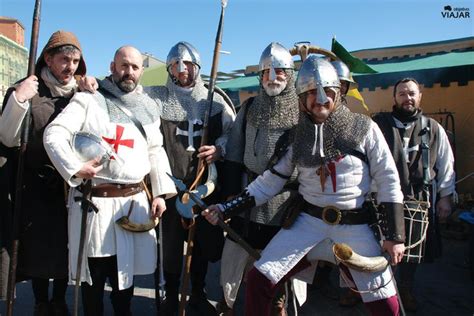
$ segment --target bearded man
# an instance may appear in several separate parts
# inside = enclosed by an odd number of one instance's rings
[[[412,78],[404,78],[395,83],[393,92],[394,104],[392,113],[380,113],[374,117],[374,121],[379,125],[386,139],[395,160],[400,178],[405,201],[428,201],[431,206],[428,210],[428,233],[426,239],[426,247],[422,247],[422,253],[418,256],[406,256],[406,260],[399,267],[399,279],[400,294],[404,307],[409,311],[417,311],[417,302],[412,293],[417,268],[420,261],[431,262],[441,254],[441,244],[438,223],[445,221],[452,211],[452,201],[455,189],[454,156],[446,133],[442,126],[433,119],[429,118],[424,115],[421,107],[422,93],[418,82]],[[423,162],[423,148],[427,148],[429,161]],[[419,240],[420,236],[412,235],[407,240]],[[422,141],[425,134],[427,141]],[[424,174],[423,169],[429,171]]]
[[[203,135],[203,125],[209,106],[207,99],[208,91],[203,82],[200,75],[201,62],[199,52],[188,42],[179,42],[171,48],[167,58],[167,70],[169,75],[166,85],[147,89],[148,95],[162,102],[161,126],[164,138],[164,146],[170,160],[172,175],[184,181],[188,188],[193,182],[197,173],[198,159],[204,159],[208,164],[220,160],[224,157],[227,139],[235,117],[234,113],[220,94],[214,92],[212,107],[209,117],[208,128],[208,144],[201,146],[201,139]],[[175,315],[178,311],[178,298],[183,258],[183,245],[187,237],[187,229],[183,228],[181,218],[176,209],[176,199],[170,199],[167,203],[168,212],[164,214],[162,226],[163,230],[163,253],[166,299],[162,305],[158,306],[161,315]],[[214,308],[208,303],[205,291],[205,278],[209,261],[216,261],[220,259],[223,243],[223,234],[221,229],[212,226],[202,219],[197,217],[194,245],[192,254],[191,273],[192,292],[189,305],[194,309],[205,310],[204,314],[215,313]],[[158,276],[155,283],[158,294]]]
[[[151,217],[160,217],[166,209],[164,199],[177,194],[174,185],[166,173],[170,172],[168,159],[164,150],[162,136],[159,132],[160,118],[157,103],[142,92],[142,88],[138,83],[143,72],[141,53],[135,47],[123,46],[117,50],[110,66],[111,76],[99,81],[99,91],[93,94],[77,93],[67,107],[45,130],[44,143],[49,157],[63,178],[72,188],[69,197],[69,251],[71,279],[81,283],[84,315],[103,315],[103,295],[106,278],[112,287],[111,299],[115,315],[130,315],[134,276],[154,273],[156,266],[157,255],[156,250],[157,241],[154,229],[139,233],[130,231],[117,224],[117,220],[125,216],[135,223],[147,223]],[[101,144],[112,151],[112,159],[95,158],[86,161],[77,155],[73,139],[83,132],[101,140]],[[88,212],[87,208],[95,210],[87,213],[84,254],[81,264],[81,275],[76,275],[76,265],[78,261],[82,212]],[[152,187],[152,199],[151,208],[142,180],[149,173]],[[87,202],[91,207],[80,207]],[[90,199],[85,195],[89,190]]]
[[[265,48],[261,55],[259,64],[260,84],[260,90],[258,95],[243,102],[227,142],[224,178],[228,180],[223,183],[223,193],[227,199],[239,194],[243,188],[270,167],[287,149],[290,130],[298,123],[298,101],[295,88],[295,75],[292,57],[286,48],[277,42],[273,42]],[[242,236],[255,249],[263,249],[271,239],[280,229],[284,216],[286,201],[297,192],[288,186],[273,198],[261,206],[246,209],[244,213],[232,218],[230,226]],[[221,284],[224,290],[225,306],[221,306],[222,310],[230,309],[234,304],[246,267],[251,259],[246,251],[228,236],[223,251],[221,266]],[[277,316],[284,313],[284,296],[281,292],[275,302],[273,311]],[[245,176],[246,182],[242,183]],[[293,176],[292,181],[297,177]]]
[[[327,60],[311,55],[303,62],[296,83],[296,91],[299,96],[300,114],[292,145],[279,162],[252,182],[238,198],[220,205],[213,206],[201,213],[213,224],[222,213],[236,213],[240,208],[263,204],[282,189],[290,175],[297,169],[301,202],[294,223],[287,229],[281,229],[264,249],[262,255],[248,274],[245,301],[245,315],[270,315],[271,302],[281,285],[292,276],[310,267],[314,269],[316,260],[321,259],[335,261],[333,254],[325,256],[318,251],[319,243],[345,243],[362,256],[379,256],[383,249],[391,255],[393,265],[402,259],[404,248],[404,232],[401,191],[394,161],[379,129],[368,117],[350,112],[341,102],[339,79],[334,68]],[[386,266],[379,271],[362,272],[340,263],[341,273],[345,273],[347,284],[360,291],[364,302],[372,315],[398,315],[399,307],[395,288],[390,267]],[[381,211],[385,217],[382,227],[384,239],[382,248],[369,227],[370,213],[363,203],[369,193],[372,180],[382,189],[377,199],[384,205]]]
[[[65,297],[68,282],[67,231],[67,212],[65,202],[65,187],[60,175],[48,157],[43,146],[43,130],[66,106],[77,90],[77,84],[74,76],[85,76],[86,68],[79,41],[73,33],[60,30],[51,35],[37,62],[34,75],[24,79],[9,89],[5,96],[2,115],[0,119],[0,139],[3,145],[12,148],[20,147],[21,127],[28,110],[31,106],[31,125],[28,145],[25,154],[21,215],[20,242],[17,271],[19,279],[31,278],[35,302],[35,315],[68,315]],[[14,190],[2,186],[2,219],[11,211],[8,205],[9,201],[3,196]],[[3,165],[2,169],[2,184],[11,183],[14,176],[3,172],[7,172],[8,165]],[[2,226],[2,234],[11,230],[11,222],[5,221]],[[53,280],[53,295],[50,302],[48,291],[50,277]],[[16,161],[11,157],[7,164],[11,164]]]

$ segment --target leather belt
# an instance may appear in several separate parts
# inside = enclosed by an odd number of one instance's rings
[[[143,182],[138,183],[130,184],[122,184],[110,183],[100,184],[92,187],[91,196],[96,197],[112,198],[119,197],[127,197],[138,193],[144,190]],[[82,185],[78,187],[78,191],[82,192]]]
[[[304,212],[314,217],[318,218],[322,220],[326,223],[330,225],[335,225],[339,224],[344,225],[351,225],[368,224],[370,221],[370,215],[368,210],[364,207],[356,209],[348,210],[341,210],[333,206],[320,207],[309,203],[305,200],[302,207],[302,209]]]

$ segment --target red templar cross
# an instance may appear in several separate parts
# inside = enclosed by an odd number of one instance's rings
[[[124,127],[120,125],[116,125],[116,138],[117,139],[109,138],[102,136],[103,139],[108,143],[113,146],[115,152],[118,153],[119,146],[121,145],[126,146],[132,148],[134,147],[134,140],[132,139],[126,139],[122,140],[123,130],[124,132]]]

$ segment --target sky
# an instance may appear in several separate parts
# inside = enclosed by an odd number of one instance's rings
[[[261,53],[270,42],[276,41],[291,49],[295,42],[308,41],[313,45],[330,49],[333,36],[350,51],[363,49],[405,45],[453,39],[474,36],[474,1],[402,0],[389,1],[379,0],[335,0],[331,1],[313,0],[229,0],[225,12],[222,48],[231,54],[221,54],[218,70],[228,72],[258,63]],[[170,48],[179,41],[187,41],[194,45],[201,54],[202,73],[209,75],[221,7],[221,0],[42,0],[41,21],[37,57],[53,32],[62,29],[75,33],[81,42],[89,76],[103,76],[109,74],[109,66],[116,49],[124,45],[130,45],[165,61]],[[25,45],[29,50],[34,0],[0,0],[0,15],[18,19],[25,28]],[[445,5],[468,9],[471,17],[462,19],[444,18],[442,14]]]

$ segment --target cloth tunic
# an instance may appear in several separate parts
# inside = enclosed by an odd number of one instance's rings
[[[203,124],[208,107],[207,97],[208,91],[199,77],[193,88],[183,88],[176,85],[169,78],[166,86],[149,87],[145,90],[151,98],[162,103],[161,128],[164,140],[164,146],[170,159],[170,164],[173,176],[183,181],[188,188],[196,178],[198,162],[197,156],[203,132]],[[183,243],[187,236],[188,231],[183,228],[180,216],[176,208],[176,199],[169,199],[167,203],[167,211],[163,216],[163,264],[165,273],[181,274],[183,258]],[[223,244],[223,236],[222,231],[219,227],[213,226],[201,218],[197,218],[194,249],[193,250],[193,261],[215,261],[219,260]],[[208,124],[208,145],[214,145],[224,150],[235,116],[232,110],[218,93],[214,93],[213,105]],[[216,199],[216,191],[206,198],[206,202],[212,204],[212,199]],[[219,162],[215,162],[219,173]],[[195,150],[191,151],[192,146]]]
[[[421,149],[421,137],[419,134],[422,127],[420,119],[410,122],[404,123],[395,118],[391,113],[379,113],[374,119],[381,129],[384,136],[394,157],[401,180],[401,185],[405,200],[422,198],[423,180],[423,167]],[[441,255],[442,251],[442,247],[441,238],[436,215],[436,201],[440,198],[455,194],[455,185],[454,156],[446,133],[443,127],[432,118],[428,118],[430,129],[429,139],[430,157],[429,168],[431,184],[429,217],[429,222],[426,240],[426,249],[423,257],[423,261],[430,262]],[[410,136],[403,139],[400,135],[399,131]]]
[[[293,152],[292,147],[273,169],[284,175],[291,175],[295,167],[298,171],[299,192],[307,202],[322,207],[331,205],[343,210],[349,210],[362,207],[373,179],[378,187],[383,189],[378,196],[378,202],[402,203],[403,199],[395,164],[383,136],[375,123],[371,122],[369,132],[357,150],[367,156],[369,165],[354,156],[346,155],[333,162],[334,166],[334,171],[327,179],[325,190],[323,190],[315,168],[296,166],[292,163]],[[335,242],[345,242],[361,255],[370,256],[381,255],[381,248],[367,224],[359,225],[329,225],[319,219],[302,212],[297,218],[295,223],[288,229],[282,229],[272,240],[262,253],[261,259],[255,263],[255,267],[270,280],[275,284],[285,275],[320,242],[327,238],[331,239]],[[363,273],[349,269],[359,290],[366,290],[371,289],[375,291],[362,295],[363,300],[367,302],[389,297],[395,295],[395,290],[390,269],[388,266],[384,271],[376,273]],[[255,197],[256,204],[260,205],[281,190],[286,180],[269,171],[267,171],[248,186],[248,192]],[[300,276],[304,279],[309,280],[311,275]],[[311,269],[315,270],[315,263]],[[381,285],[386,285],[377,290]]]
[[[421,124],[420,120],[404,123],[400,121],[389,113],[379,113],[374,119],[381,129],[393,155],[397,157],[396,161],[399,161],[399,171],[403,177],[407,177],[408,182],[406,190],[402,185],[406,198],[411,197],[416,197],[419,192],[423,178],[421,152],[421,136],[415,134],[421,130]],[[441,197],[447,196],[455,192],[454,156],[446,133],[443,127],[433,119],[428,118],[431,129],[429,137],[430,157],[429,167],[430,169],[430,178],[434,183],[437,195]],[[411,137],[402,140],[397,130],[407,131],[411,131]],[[408,165],[407,171],[411,172],[406,176],[402,164]]]
[[[68,274],[67,237],[67,221],[66,194],[64,182],[59,174],[55,169],[45,151],[42,140],[45,127],[60,113],[72,97],[53,95],[51,90],[47,87],[43,78],[39,75],[38,80],[39,85],[37,94],[29,101],[21,104],[16,98],[16,94],[12,88],[8,93],[0,124],[0,138],[5,145],[11,147],[19,147],[20,143],[21,126],[28,109],[31,103],[31,120],[28,144],[25,154],[23,180],[22,203],[20,231],[20,242],[17,271],[19,279],[34,277],[39,278],[66,278]],[[75,89],[71,89],[71,95]],[[74,82],[71,86],[75,86]]]
[[[116,154],[121,159],[113,159],[105,163],[103,169],[93,179],[93,185],[104,183],[119,183],[126,184],[139,183],[149,172],[154,196],[165,195],[169,197],[176,193],[173,181],[165,174],[170,172],[169,163],[162,145],[162,136],[159,132],[159,118],[143,126],[147,135],[147,141],[132,122],[114,122],[110,120],[104,98],[101,94],[77,93],[68,106],[46,129],[44,140],[46,149],[53,162],[62,176],[73,187],[77,187],[82,180],[73,177],[81,168],[83,164],[76,156],[70,144],[73,134],[78,131],[84,131],[109,140]],[[119,290],[125,289],[133,285],[133,276],[153,273],[156,266],[156,235],[154,230],[142,233],[132,233],[121,228],[115,221],[128,213],[132,200],[136,201],[129,219],[136,223],[146,223],[150,217],[150,206],[144,191],[132,196],[113,198],[92,197],[92,201],[99,209],[99,213],[89,212],[87,218],[87,228],[81,281],[92,283],[86,257],[101,257],[117,255]],[[81,202],[74,202],[74,197],[83,195],[75,189],[70,191],[69,202],[69,256],[71,279],[75,279],[81,220]],[[142,93],[138,87],[133,93]]]

